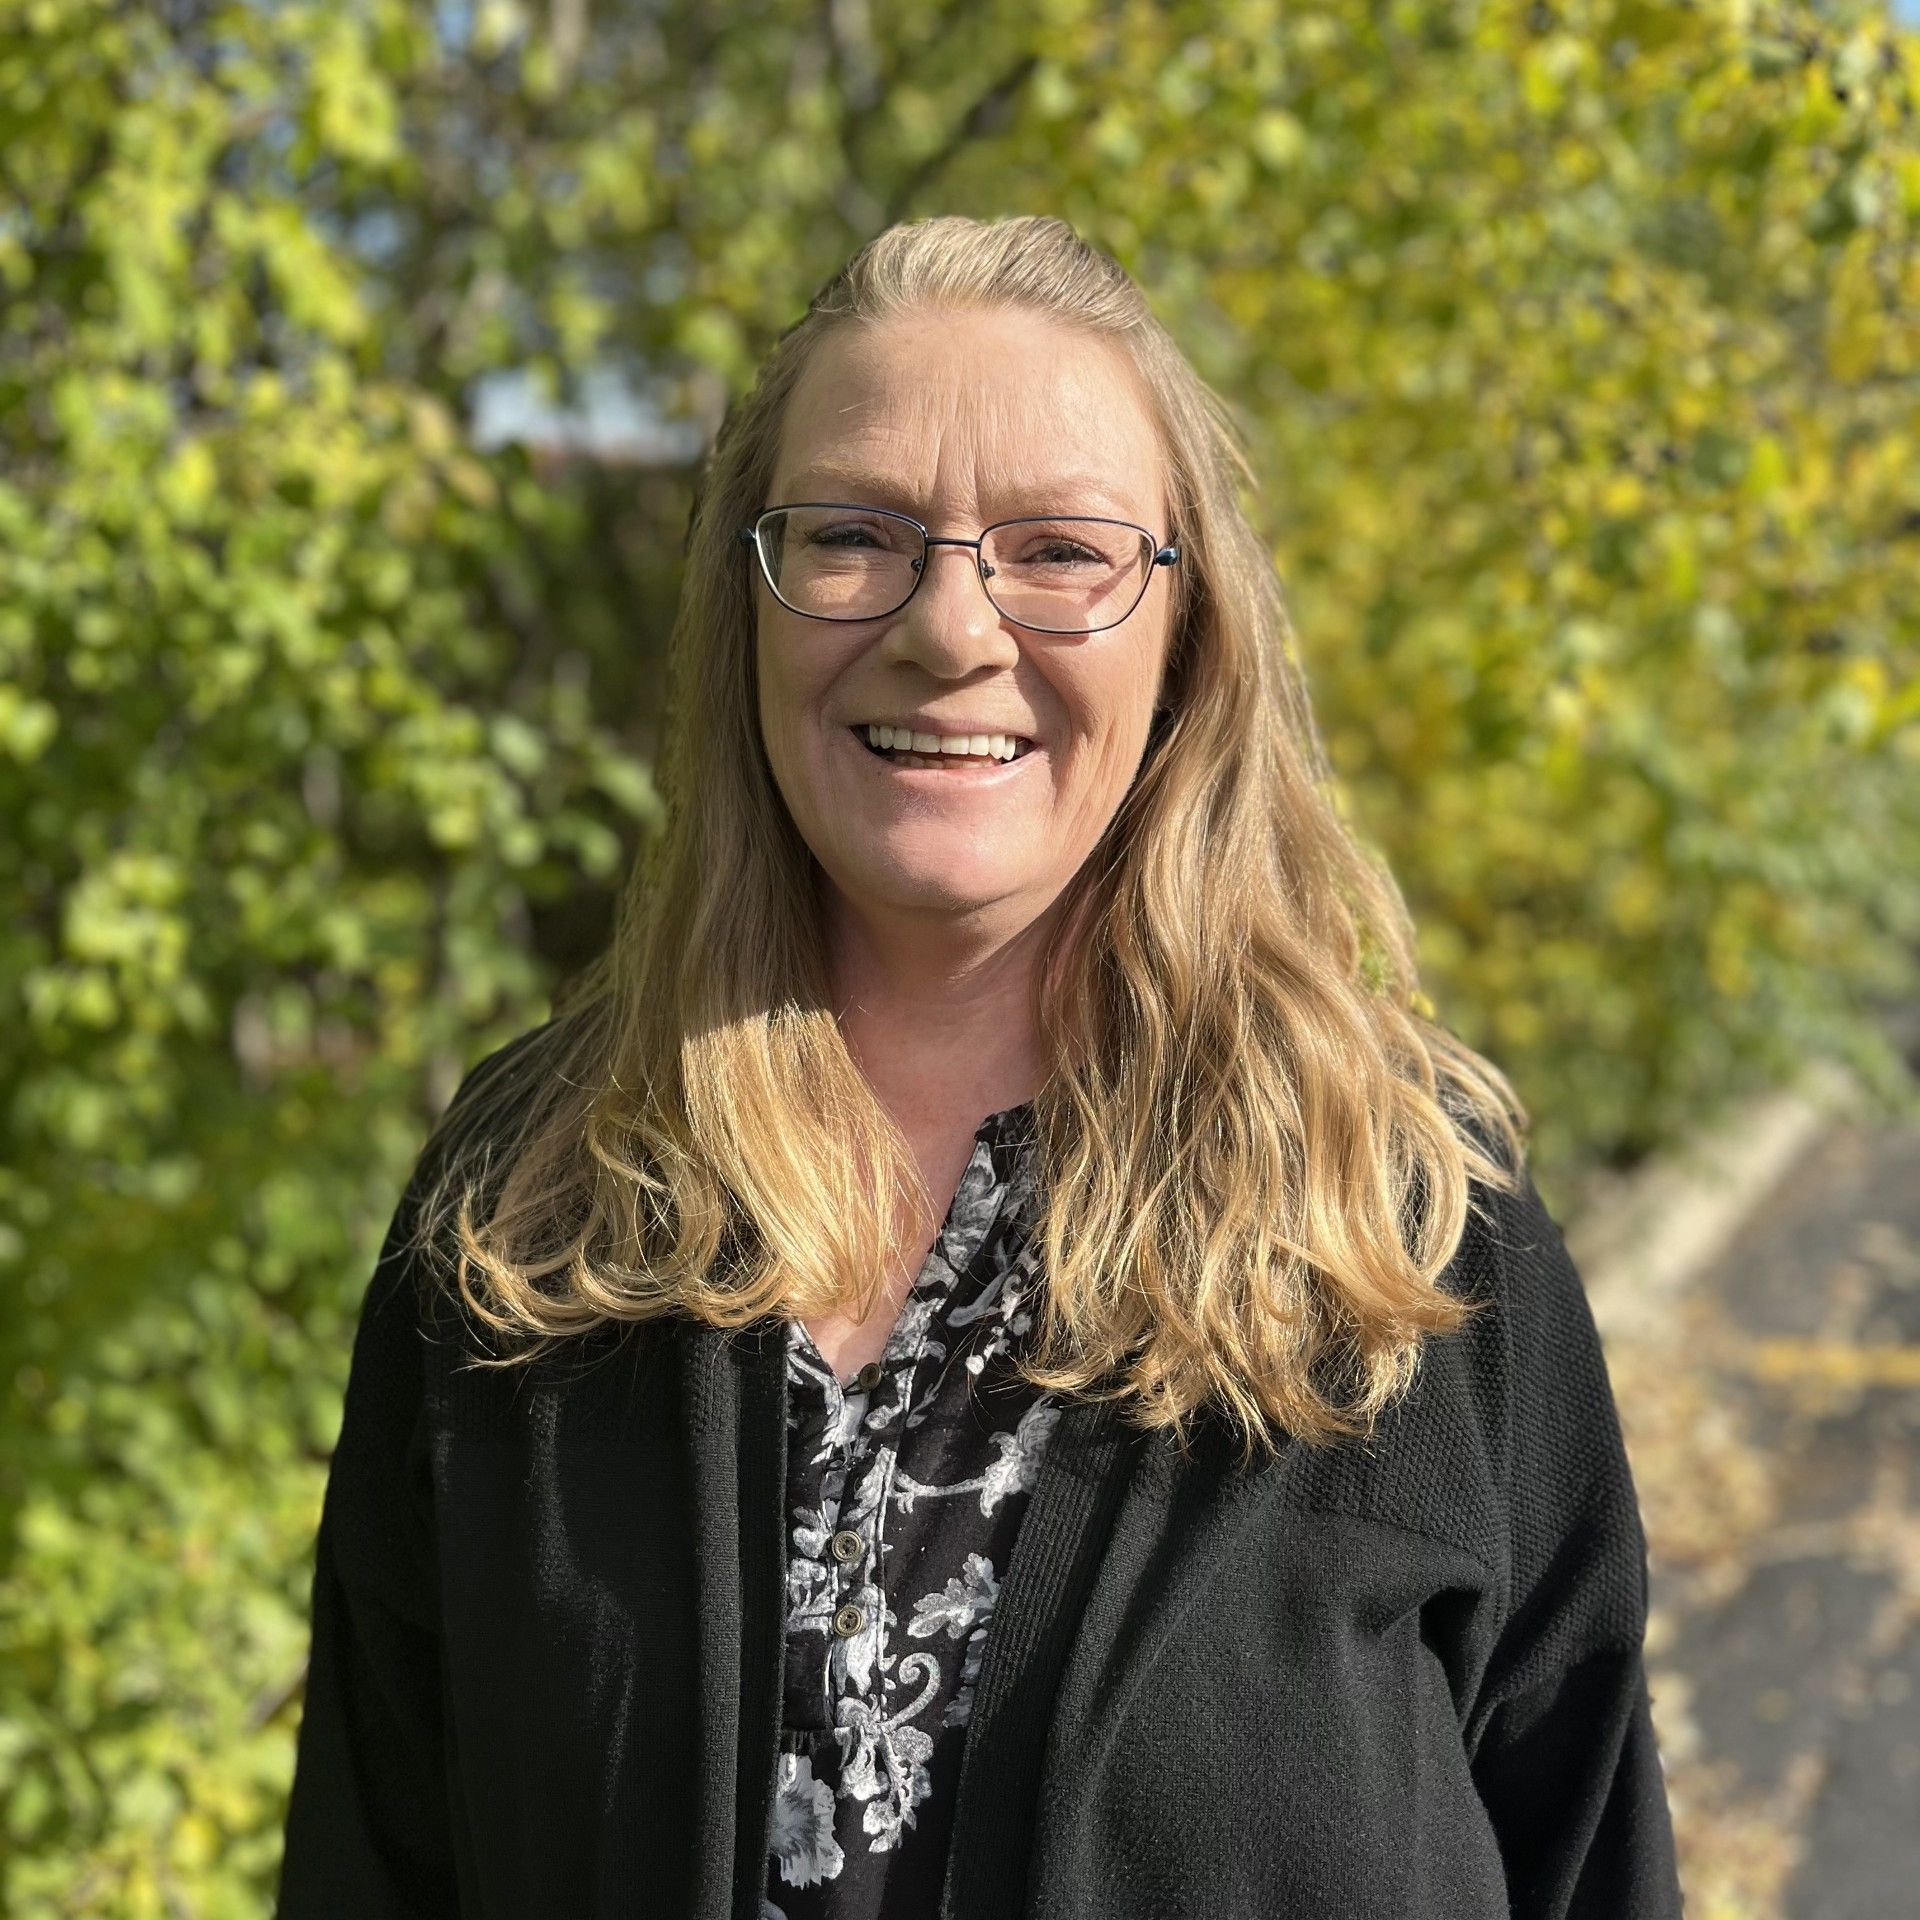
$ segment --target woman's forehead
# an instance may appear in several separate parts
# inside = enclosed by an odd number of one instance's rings
[[[1110,417],[1124,435],[1128,424],[1146,426],[1143,390],[1125,350],[1115,343],[1026,314],[968,312],[935,326],[918,316],[831,332],[818,343],[788,401],[789,422],[797,430],[804,425],[816,437],[881,419],[905,428],[920,419],[929,425],[970,422],[1002,433],[1073,416],[1081,433],[1097,437]],[[1100,402],[1099,414],[1089,416],[1082,409],[1089,398]]]
[[[1160,496],[1161,460],[1155,427],[1138,399],[1130,368],[1114,363],[1119,350],[1085,337],[1072,338],[1066,352],[1027,357],[1002,351],[974,352],[970,339],[916,329],[881,340],[827,337],[789,398],[774,481],[780,496],[882,500],[881,491],[917,499],[952,490],[994,505],[1080,499],[1131,518],[1155,509]],[[1033,328],[1006,330],[1030,338]]]

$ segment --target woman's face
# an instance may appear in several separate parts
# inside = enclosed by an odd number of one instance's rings
[[[845,622],[811,619],[780,604],[757,571],[759,719],[773,774],[797,827],[854,916],[960,915],[1011,933],[1039,918],[1091,851],[1132,783],[1144,750],[1169,641],[1168,569],[1151,567],[1143,600],[1120,624],[1092,634],[1053,634],[1018,625],[989,602],[970,548],[931,545],[920,587],[898,613]],[[1091,514],[1135,523],[1166,542],[1161,455],[1143,395],[1121,350],[1028,314],[972,311],[904,319],[840,332],[825,341],[792,393],[767,504],[853,502],[910,514],[935,534],[974,539],[991,523],[1023,515]],[[1017,734],[1034,743],[1018,760],[989,768],[905,770],[869,750],[864,729],[873,722],[950,735]],[[837,534],[870,554],[867,538]]]

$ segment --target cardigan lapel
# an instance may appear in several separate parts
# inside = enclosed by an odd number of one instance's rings
[[[1279,1459],[1249,1473],[1238,1471],[1223,1433],[1204,1426],[1185,1461],[1167,1430],[1145,1434],[1123,1427],[1111,1402],[1087,1401],[1063,1410],[1015,1544],[990,1623],[962,1764],[940,1920],[994,1920],[1051,1909],[1050,1837],[1068,1830],[1121,1714],[1178,1621],[1237,1541],[1254,1490],[1270,1486],[1293,1448],[1283,1440]]]
[[[1155,1434],[1119,1505],[1096,1583],[1086,1602],[1054,1697],[1029,1870],[1033,1912],[1055,1911],[1062,1872],[1055,1859],[1055,1843],[1075,1847],[1086,1801],[1131,1704],[1188,1611],[1203,1600],[1233,1553],[1244,1552],[1250,1519],[1270,1508],[1277,1487],[1290,1476],[1298,1454],[1291,1437],[1282,1436],[1276,1456],[1242,1470],[1223,1427],[1210,1421],[1185,1461],[1165,1430]]]
[[[964,1744],[939,1920],[999,1920],[1022,1913],[1054,1691],[1093,1583],[1113,1515],[1140,1450],[1138,1438],[1123,1430],[1109,1401],[1081,1401],[1063,1407],[1045,1452],[1030,1503],[1020,1525],[990,1621]]]
[[[699,1550],[693,1570],[699,1706],[689,1763],[695,1771],[698,1871],[694,1912],[702,1920],[759,1920],[764,1889],[769,1812],[777,1757],[784,1638],[785,1358],[779,1323],[762,1320],[733,1335],[699,1323],[680,1328],[689,1489]]]

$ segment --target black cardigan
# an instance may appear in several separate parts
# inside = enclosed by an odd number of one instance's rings
[[[1242,1473],[1223,1429],[1205,1429],[1190,1461],[1089,1401],[1059,1416],[997,1599],[966,1736],[940,1920],[1496,1920],[1664,1920],[1681,1912],[1669,1816],[1641,1660],[1648,1588],[1643,1533],[1601,1349],[1579,1278],[1529,1179],[1517,1198],[1474,1187],[1496,1225],[1471,1219],[1445,1284],[1494,1303],[1461,1333],[1429,1343],[1413,1391],[1360,1443],[1317,1452],[1296,1442]],[[316,1546],[310,1663],[286,1833],[277,1919],[759,1920],[784,1671],[785,1323],[764,1321],[731,1337],[688,1321],[600,1336],[527,1372],[459,1370],[471,1333],[401,1250],[420,1173],[403,1196],[364,1301]]]

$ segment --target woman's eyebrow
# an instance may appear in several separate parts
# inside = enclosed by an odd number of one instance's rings
[[[892,506],[924,518],[916,492],[863,468],[818,463],[807,468],[786,490],[786,499],[829,498]],[[1027,511],[1045,512],[1084,502],[1098,503],[1124,518],[1132,518],[1105,476],[1088,472],[1061,473],[1040,481],[989,489],[991,498],[1001,503],[1007,515]]]

